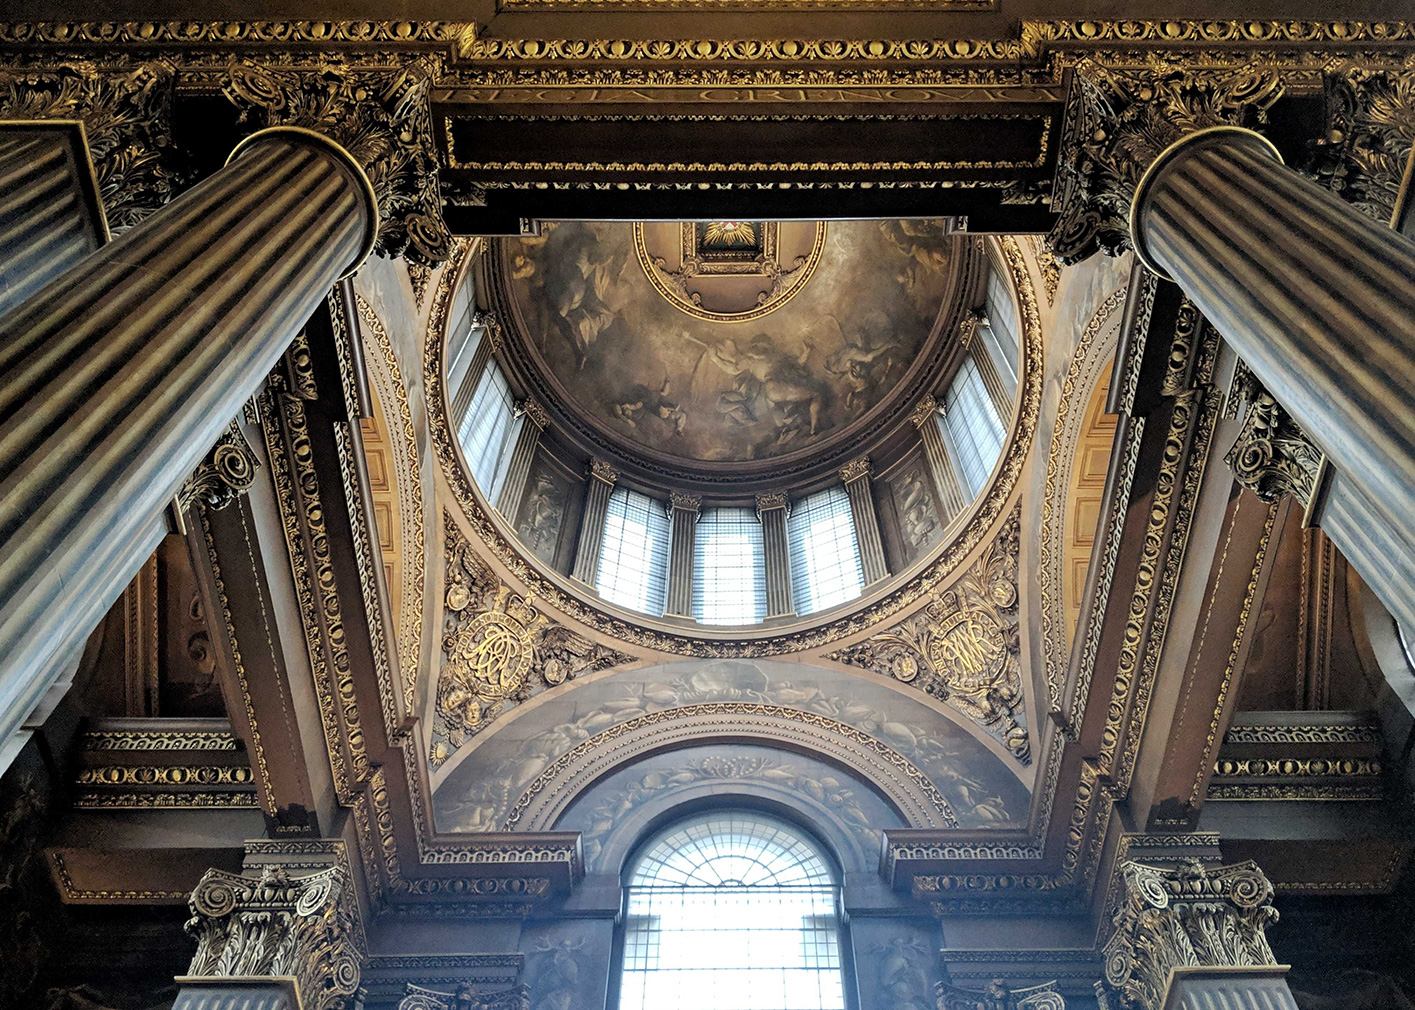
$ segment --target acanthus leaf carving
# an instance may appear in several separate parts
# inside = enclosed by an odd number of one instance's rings
[[[1129,212],[1135,188],[1144,172],[1165,148],[1185,134],[1215,125],[1261,126],[1268,110],[1284,93],[1283,81],[1274,69],[1251,65],[1228,69],[1206,68],[1201,72],[1170,57],[1154,55],[1146,67],[1119,69],[1086,58],[1073,69],[1057,173],[1055,203],[1060,218],[1047,240],[1053,253],[1062,264],[1073,264],[1100,250],[1116,256],[1130,247]]]
[[[946,590],[933,592],[933,601],[906,620],[859,643],[830,654],[827,658],[894,677],[954,706],[1000,740],[1021,763],[1030,765],[1031,755],[1021,679],[1018,604],[1020,509],[1015,509],[983,556]]]
[[[1323,91],[1326,103],[1326,128],[1323,138],[1315,145],[1310,174],[1360,210],[1385,223],[1391,222],[1405,170],[1415,146],[1415,80],[1409,72],[1344,65],[1323,74]]]
[[[252,126],[298,126],[324,134],[344,146],[363,167],[377,195],[380,217],[377,251],[389,257],[404,255],[413,263],[435,268],[451,254],[451,239],[441,215],[438,169],[429,102],[432,71],[429,62],[420,59],[389,70],[362,70],[328,58],[315,70],[293,73],[238,60],[229,64],[223,91]]]
[[[197,940],[197,949],[187,974],[196,977],[294,977],[302,1005],[315,1010],[342,1010],[357,991],[367,952],[361,945],[350,882],[344,868],[335,866],[305,876],[291,877],[282,866],[266,865],[258,877],[213,869],[206,872],[188,900],[192,915],[185,927]]]
[[[233,420],[228,428],[178,492],[178,503],[184,511],[199,503],[207,508],[217,510],[225,508],[254,485],[259,463],[237,423]]]
[[[1316,491],[1324,456],[1290,416],[1256,380],[1248,379],[1246,396],[1251,397],[1237,441],[1225,457],[1238,483],[1252,491],[1263,501],[1271,502],[1290,494],[1306,508]]]
[[[82,121],[108,226],[116,231],[126,229],[166,203],[173,195],[174,181],[165,158],[172,145],[170,134],[174,68],[161,60],[114,68],[81,61],[40,68],[7,68],[0,71],[0,119],[19,120],[76,119]]]
[[[1267,925],[1277,920],[1272,885],[1253,861],[1207,868],[1200,861],[1190,859],[1171,869],[1127,860],[1121,866],[1124,893],[1113,919],[1114,933],[1103,949],[1105,978],[1097,987],[1116,997],[1121,1005],[1135,1009],[1161,1007],[1173,970],[1187,967],[1238,967],[1271,966],[1277,963],[1264,933]]]

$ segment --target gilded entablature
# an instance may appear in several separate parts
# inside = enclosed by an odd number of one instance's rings
[[[442,668],[438,678],[430,762],[436,769],[462,745],[505,712],[543,690],[561,685],[581,674],[634,662],[634,657],[593,642],[549,619],[536,608],[533,596],[518,595],[498,579],[462,535],[451,516],[446,517],[446,587],[444,601]]]
[[[934,592],[932,602],[908,619],[864,641],[829,654],[829,658],[891,676],[957,708],[1005,744],[1021,763],[1030,765],[1031,757],[1020,669],[1018,575],[1020,509],[1018,505],[984,555],[947,589]]]

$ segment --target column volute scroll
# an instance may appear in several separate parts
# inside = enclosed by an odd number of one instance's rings
[[[206,873],[188,899],[192,917],[185,926],[198,942],[187,976],[178,979],[181,988],[176,1006],[199,1005],[202,999],[228,988],[261,990],[263,984],[275,984],[255,1003],[273,1008],[280,1005],[279,988],[294,987],[293,999],[285,1005],[313,1010],[344,1010],[358,991],[362,970],[368,955],[347,870],[336,865],[303,876],[291,876],[283,866],[266,865],[256,874],[235,874],[213,868]]]
[[[1277,963],[1265,934],[1266,927],[1277,919],[1271,882],[1253,861],[1209,867],[1196,860],[1189,860],[1172,869],[1127,860],[1120,869],[1122,893],[1113,921],[1114,933],[1103,949],[1105,980],[1096,986],[1104,1009],[1158,1010],[1175,1004],[1189,1007],[1196,992],[1216,986],[1229,992],[1263,990],[1277,1007],[1296,1007],[1282,975],[1286,969]]]

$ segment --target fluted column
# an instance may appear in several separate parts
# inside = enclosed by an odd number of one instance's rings
[[[669,567],[665,615],[692,618],[693,565],[696,525],[701,505],[700,497],[675,492],[670,495],[669,513],[671,522]]]
[[[853,522],[860,553],[865,584],[869,585],[889,576],[871,484],[871,464],[867,455],[852,461],[840,470],[840,476],[849,497]]]
[[[72,122],[51,123],[37,122],[0,125],[0,314],[15,306],[101,246],[109,238],[80,125]]]
[[[795,614],[791,592],[791,574],[786,524],[790,511],[789,499],[784,492],[772,492],[757,495],[755,500],[757,515],[763,527],[767,612],[768,618]]]
[[[376,197],[361,167],[341,147],[311,132],[276,129],[249,137],[224,169],[52,282],[0,319],[0,739],[10,734],[47,688],[49,673],[71,656],[164,535],[162,512],[244,402],[252,395],[336,279],[367,256],[377,232]]]
[[[1210,867],[1193,860],[1173,869],[1127,861],[1120,868],[1122,896],[1115,918],[1115,932],[1102,950],[1106,978],[1096,986],[1103,1006],[1112,1010],[1207,1010],[1215,1006],[1256,1006],[1279,1010],[1296,1010],[1293,998],[1266,938],[1264,928],[1278,916],[1271,904],[1274,888],[1253,862]]]
[[[1410,517],[1415,498],[1415,282],[1415,244],[1283,166],[1273,145],[1256,133],[1228,126],[1196,132],[1170,147],[1152,165],[1137,187],[1132,216],[1134,246],[1147,265],[1174,280],[1224,336],[1264,388],[1326,457],[1331,469],[1325,499],[1313,464],[1300,491],[1312,504],[1312,515],[1399,617],[1415,625],[1415,526]],[[1285,449],[1270,438],[1266,451]]]
[[[516,416],[522,418],[505,477],[498,497],[497,508],[508,521],[515,523],[515,515],[519,507],[542,432],[548,425],[549,419],[544,407],[532,399],[526,399],[515,407]]]
[[[911,416],[911,420],[918,430],[923,444],[926,461],[939,495],[943,523],[948,523],[966,508],[967,503],[960,480],[954,467],[937,420],[938,405],[932,394],[928,394],[918,403]]]
[[[577,551],[571,575],[585,585],[593,586],[596,580],[610,498],[619,475],[610,464],[602,460],[593,459],[590,466],[585,502],[582,514]]]

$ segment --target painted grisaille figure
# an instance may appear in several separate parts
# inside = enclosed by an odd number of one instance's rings
[[[320,8],[298,0],[199,9],[170,0],[0,10],[0,972],[0,1010],[658,1010],[1339,1010],[1415,1000],[1411,732],[1415,724],[1415,226],[1415,22],[1391,4],[1137,0],[1123,11],[1021,0],[491,0]]]

